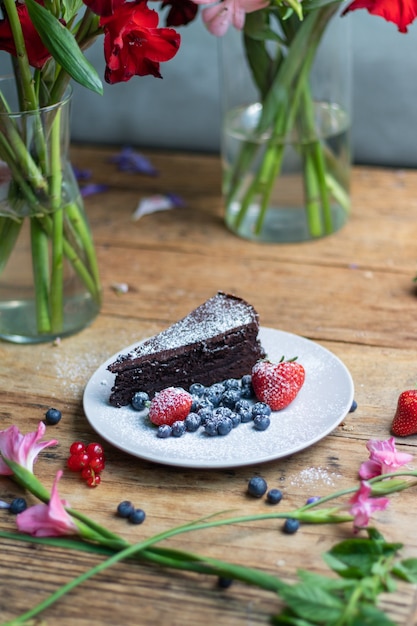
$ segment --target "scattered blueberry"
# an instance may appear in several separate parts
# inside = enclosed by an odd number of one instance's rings
[[[306,504],[311,504],[316,502],[322,498],[319,496],[311,496],[313,497],[309,497],[306,501]]]
[[[217,584],[219,588],[223,589],[227,589],[228,588],[232,585],[233,581],[234,580],[226,577],[220,576],[219,576]]]
[[[186,418],[184,422],[185,426],[185,429],[189,432],[193,432],[197,431],[201,424],[201,417],[198,413],[190,412],[188,416]]]
[[[356,401],[354,399],[351,406],[351,408],[349,410],[350,413],[354,412],[355,410],[356,412],[357,406],[358,406]]]
[[[159,426],[157,432],[157,437],[164,439],[170,437],[172,433],[172,429],[170,425],[165,424]]]
[[[186,427],[184,421],[177,421],[172,424],[171,431],[171,435],[175,437],[181,437],[186,431]]]
[[[138,411],[143,411],[148,405],[149,399],[149,395],[145,392],[136,392],[133,396],[131,402],[131,404],[134,409]]]
[[[189,388],[189,393],[194,396],[200,397],[204,394],[206,387],[200,383],[193,383]]]
[[[145,512],[141,509],[134,509],[128,517],[129,521],[133,524],[142,524],[144,521],[146,516]]]
[[[204,429],[207,435],[212,436],[217,436],[218,434],[217,428],[218,424],[218,420],[212,419],[213,418],[205,420]]]
[[[248,492],[251,496],[260,498],[266,493],[267,489],[267,483],[262,477],[256,476],[250,479],[248,483]]]
[[[267,501],[271,504],[278,504],[281,500],[283,496],[282,491],[276,488],[272,488],[274,489],[269,490],[267,494]]]
[[[230,433],[233,428],[233,424],[232,420],[228,417],[227,417],[220,419],[217,425],[217,433],[222,436],[224,436]]]
[[[256,415],[253,420],[254,424],[254,428],[259,431],[263,431],[267,429],[270,425],[270,419],[268,416],[264,415]]]
[[[252,407],[252,416],[254,419],[257,415],[261,415],[268,416],[271,414],[271,409],[269,405],[263,402],[256,402]]]
[[[117,512],[118,516],[124,518],[128,518],[134,511],[135,510],[133,505],[132,502],[128,501],[121,501],[117,508]]]
[[[10,513],[14,514],[18,514],[26,510],[27,506],[26,500],[23,498],[17,497],[19,498],[14,498],[11,503],[9,509]]]
[[[55,425],[61,420],[62,414],[58,409],[52,408],[50,408],[46,411],[45,416],[45,420],[48,425]]]
[[[300,524],[299,520],[292,518],[288,518],[285,522],[283,527],[283,531],[287,534],[293,534],[297,532],[299,528]]]

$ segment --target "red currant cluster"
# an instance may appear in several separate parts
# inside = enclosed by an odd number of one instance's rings
[[[95,487],[101,483],[101,473],[105,467],[105,458],[102,446],[98,443],[92,443],[85,445],[79,441],[75,441],[70,447],[70,455],[67,462],[68,468],[74,472],[80,472],[82,478],[86,481],[88,486]]]

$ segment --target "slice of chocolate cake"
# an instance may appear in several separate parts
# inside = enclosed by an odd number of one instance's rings
[[[136,391],[145,391],[151,396],[162,389],[170,386],[189,387],[194,381],[207,385],[230,378],[238,378],[251,372],[254,363],[265,355],[258,339],[259,323],[258,314],[251,305],[239,297],[220,292],[194,310],[184,318],[162,332],[140,344],[127,354],[121,355],[108,368],[116,377],[109,400],[112,405],[118,407],[129,404]]]

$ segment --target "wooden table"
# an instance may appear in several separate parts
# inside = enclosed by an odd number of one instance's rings
[[[75,507],[134,542],[168,528],[227,508],[243,514],[265,512],[266,502],[244,496],[249,478],[257,473],[284,492],[285,511],[301,505],[309,495],[322,495],[356,483],[359,464],[368,457],[365,444],[369,438],[387,439],[399,392],[417,383],[417,304],[413,278],[417,270],[417,172],[360,167],[353,168],[353,214],[343,230],[327,239],[296,245],[259,245],[239,239],[224,229],[220,188],[220,163],[217,156],[149,153],[161,175],[153,178],[119,172],[109,159],[118,149],[73,148],[74,165],[92,170],[93,180],[109,185],[109,191],[85,199],[98,251],[104,294],[103,310],[91,327],[57,345],[20,346],[0,342],[0,412],[2,429],[16,423],[24,433],[34,430],[48,407],[54,406],[64,413],[60,424],[47,430],[48,438],[56,437],[60,444],[43,452],[35,472],[48,488],[57,470],[65,467],[71,441],[99,439],[83,415],[82,398],[85,385],[98,366],[116,351],[168,326],[219,290],[236,293],[252,302],[260,314],[261,324],[305,336],[322,344],[343,360],[353,376],[358,407],[326,439],[291,457],[257,466],[215,471],[172,468],[133,458],[104,443],[108,461],[101,486],[89,490],[77,475],[64,470],[59,493]],[[142,624],[249,626],[268,623],[270,615],[279,611],[280,602],[274,595],[238,583],[221,592],[212,577],[163,570],[145,565],[121,563],[90,580],[43,613],[43,623],[80,626]],[[188,534],[170,541],[169,545],[267,570],[292,582],[299,567],[326,574],[321,554],[339,540],[352,535],[351,525],[303,526],[295,536],[283,535],[280,521],[265,521]],[[2,539],[0,558],[0,613],[2,622],[13,618],[103,557]],[[404,542],[403,555],[417,557],[417,536],[415,531],[416,491],[412,490],[393,496],[390,508],[375,515],[377,526],[388,540]],[[400,625],[417,624],[417,590],[412,585],[400,583],[398,592],[382,600],[387,613]],[[178,193],[186,203],[185,208],[153,214],[133,223],[132,214],[141,198],[153,193]],[[122,499],[130,499],[148,513],[145,523],[138,527],[117,519],[114,509]],[[0,476],[0,499],[8,501],[25,493],[9,479]],[[0,511],[1,528],[15,530],[15,519],[6,511]],[[401,450],[415,452],[417,437],[398,441]],[[126,294],[117,293],[112,286],[123,282],[130,287]]]

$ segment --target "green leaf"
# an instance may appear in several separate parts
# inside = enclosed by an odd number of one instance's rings
[[[312,615],[317,623],[330,623],[337,620],[342,614],[345,606],[344,603],[335,596],[314,584],[299,583],[280,590],[279,594],[281,597],[297,616],[309,620]]]
[[[45,46],[57,62],[72,78],[83,86],[97,93],[102,94],[103,90],[101,81],[95,69],[86,58],[80,49],[72,33],[55,17],[46,9],[34,0],[27,0],[26,5],[31,19]]]
[[[417,583],[417,559],[409,558],[396,563],[392,569],[392,573],[399,578],[408,582],[413,583]]]
[[[271,622],[273,625],[280,626],[288,625],[293,626],[314,626],[318,623],[312,621],[299,618],[290,610],[284,609],[280,614],[271,617]]]
[[[350,581],[338,578],[329,577],[304,570],[300,570],[298,573],[300,580],[306,583],[314,584],[328,591],[333,591],[346,590],[356,585],[355,581]]]
[[[361,538],[344,540],[332,548],[329,552],[324,554],[323,557],[328,566],[343,577],[350,578],[360,578],[371,575],[375,565],[381,557],[386,557],[396,554],[401,544],[392,544],[379,540],[375,541],[371,539]]]
[[[360,604],[358,608],[358,612],[350,622],[349,620],[349,626],[397,626],[386,614],[373,605],[367,604]]]

